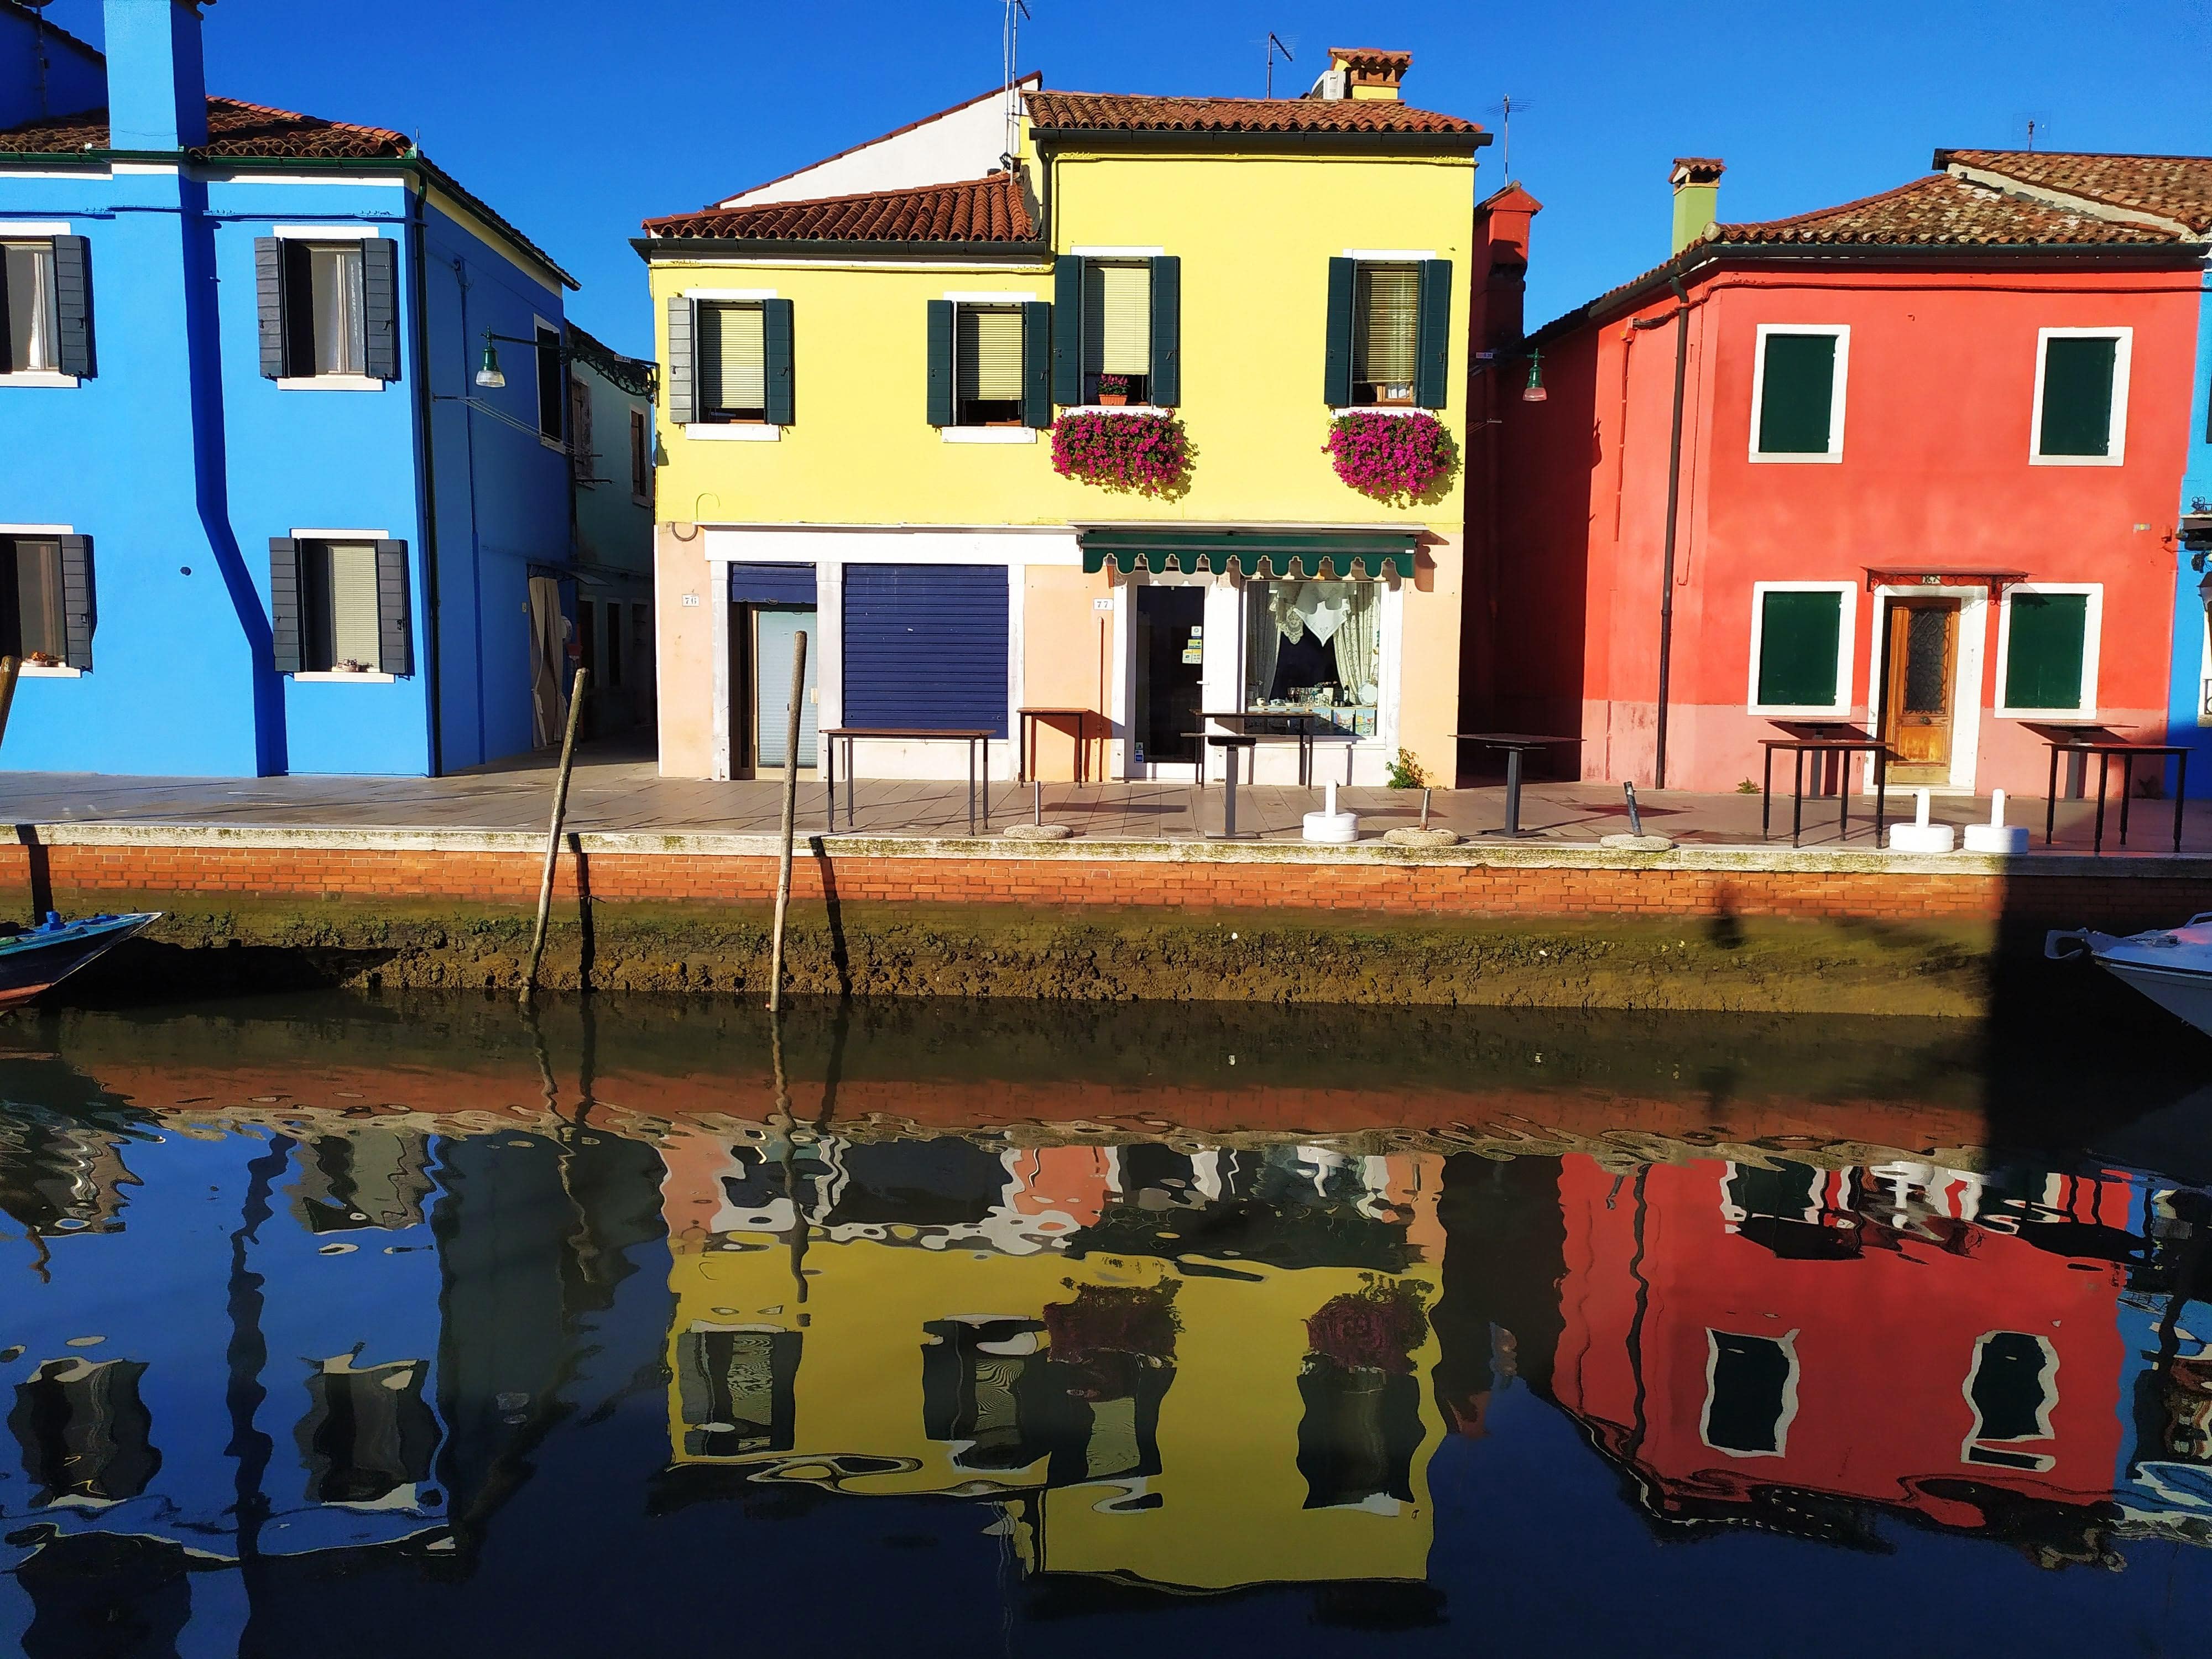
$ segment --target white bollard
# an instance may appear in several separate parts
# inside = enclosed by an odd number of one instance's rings
[[[1350,844],[1358,840],[1358,820],[1356,815],[1348,811],[1339,811],[1337,805],[1337,784],[1333,779],[1324,782],[1324,811],[1303,815],[1303,837],[1306,842],[1329,844]]]
[[[1915,822],[1893,825],[1890,830],[1889,850],[1912,853],[1948,853],[1954,850],[1955,833],[1953,826],[1929,823],[1930,800],[1929,791],[1923,787],[1917,791],[1917,801]]]
[[[2006,793],[2002,789],[1993,790],[1990,821],[1986,824],[1966,825],[1964,835],[1965,849],[1970,852],[2010,854],[2026,854],[2030,835],[2027,826],[2009,826],[2005,823]]]

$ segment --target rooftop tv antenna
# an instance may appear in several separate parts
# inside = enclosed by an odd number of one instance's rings
[[[2013,116],[2015,125],[2025,129],[2025,148],[2030,152],[2036,152],[2039,140],[2047,144],[2050,140],[2051,118],[2046,113],[2037,112],[2018,112]]]
[[[1273,99],[1272,84],[1273,69],[1276,53],[1279,51],[1285,62],[1295,62],[1291,46],[1282,41],[1272,29],[1267,35],[1267,70],[1265,86],[1265,96]]]
[[[1013,173],[1019,140],[1018,105],[1015,93],[1019,21],[1031,15],[1024,0],[1006,0],[1002,41],[1003,55],[1003,81],[1006,100],[1006,135],[1001,160],[1008,173]]]
[[[1510,132],[1511,116],[1517,110],[1524,113],[1534,106],[1528,100],[1514,98],[1510,94],[1502,94],[1498,103],[1491,107],[1498,115],[1500,125],[1499,139],[1500,160],[1504,180],[1510,182]]]

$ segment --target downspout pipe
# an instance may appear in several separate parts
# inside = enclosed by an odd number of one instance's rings
[[[423,190],[409,191],[410,292],[415,365],[413,375],[420,459],[425,609],[425,665],[428,701],[429,775],[443,775],[443,721],[439,528],[436,489],[436,444],[427,313],[427,216]]]
[[[1690,306],[1679,276],[1669,280],[1678,301],[1674,314],[1676,326],[1666,514],[1663,543],[1656,708],[1654,789],[1667,787],[1672,634],[1680,484],[1680,467],[1686,385],[1687,323]]]

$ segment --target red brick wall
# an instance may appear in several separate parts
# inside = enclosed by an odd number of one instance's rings
[[[2130,860],[2016,876],[1790,870],[1584,869],[1515,866],[1172,862],[1048,859],[851,856],[827,860],[830,896],[846,902],[911,901],[936,905],[1010,904],[1033,909],[1164,907],[1432,917],[1735,915],[1913,921],[2014,921],[2119,928],[2177,922],[2212,905],[2212,872],[2173,874]],[[543,854],[524,852],[62,845],[0,847],[0,886],[20,893],[29,887],[35,855],[58,908],[96,908],[104,894],[455,901],[492,905],[534,905]],[[599,853],[584,861],[593,900],[756,904],[772,901],[777,867],[772,857]],[[794,862],[793,894],[802,900],[824,897],[824,861],[804,856]],[[579,860],[563,854],[556,893],[572,901],[578,890]]]

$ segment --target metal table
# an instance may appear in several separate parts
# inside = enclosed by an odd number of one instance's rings
[[[2046,847],[2051,844],[2054,836],[2059,757],[2063,753],[2094,757],[2099,760],[2097,803],[2092,852],[2100,855],[2106,815],[2110,763],[2117,756],[2123,760],[2123,781],[2118,838],[2119,846],[2126,846],[2134,762],[2138,756],[2172,757],[2178,761],[2172,840],[2173,852],[2180,852],[2189,750],[2183,745],[2126,741],[2094,727],[2087,732],[2060,727],[2039,730],[2051,751],[2046,808]]]
[[[1314,723],[1322,718],[1309,710],[1201,712],[1200,723],[1215,722],[1236,727],[1239,735],[1256,738],[1261,735],[1249,732],[1250,722],[1265,720],[1292,723],[1296,728],[1293,733],[1299,748],[1298,785],[1302,787],[1310,787],[1312,767]],[[1202,787],[1204,781],[1202,766],[1199,780]]]
[[[828,786],[828,830],[835,830],[836,786],[836,750],[840,742],[845,746],[848,829],[854,827],[854,742],[860,739],[915,742],[937,741],[961,741],[969,744],[968,791],[969,835],[976,835],[978,768],[977,760],[979,749],[988,772],[988,742],[1000,734],[990,730],[965,730],[842,727],[823,730],[817,735],[827,743],[823,753]],[[984,779],[982,794],[982,824],[988,830],[988,777]]]
[[[1031,781],[1036,771],[1035,750],[1036,727],[1042,721],[1072,718],[1075,723],[1075,783],[1083,784],[1090,781],[1086,737],[1087,721],[1094,711],[1086,707],[1026,707],[1017,709],[1018,728],[1017,745],[1018,781]]]
[[[1255,749],[1258,739],[1245,734],[1211,734],[1194,732],[1182,734],[1201,738],[1200,755],[1207,745],[1223,750],[1224,757],[1224,827],[1219,837],[1206,836],[1207,839],[1240,839],[1237,826],[1237,756],[1239,749],[1249,752]]]
[[[1875,780],[1875,839],[1879,848],[1886,824],[1887,767],[1895,753],[1886,742],[1848,724],[1776,722],[1772,722],[1788,736],[1760,740],[1763,751],[1761,840],[1769,838],[1772,761],[1777,749],[1794,752],[1792,847],[1800,845],[1804,793],[1804,761],[1807,754],[1842,755],[1844,772],[1838,790],[1839,806],[1838,838],[1847,840],[1850,755],[1864,751],[1874,757]]]
[[[1519,818],[1523,755],[1529,750],[1547,747],[1581,744],[1582,738],[1507,732],[1455,733],[1456,740],[1475,743],[1480,747],[1504,750],[1507,757],[1505,821],[1501,827],[1479,833],[1506,838],[1526,838],[1537,833],[1520,828]]]

